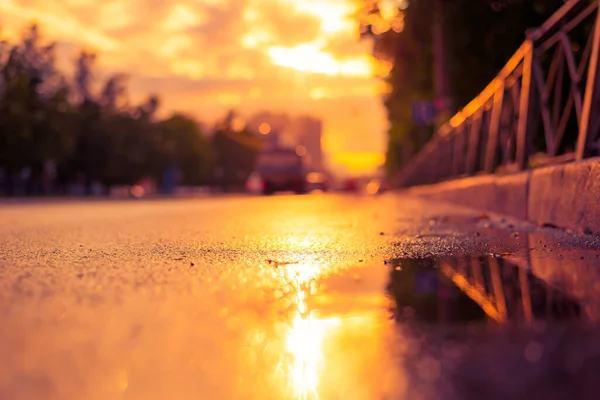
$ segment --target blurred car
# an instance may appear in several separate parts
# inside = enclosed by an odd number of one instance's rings
[[[249,176],[246,181],[246,190],[251,193],[256,193],[254,194],[262,193],[264,188],[263,181],[260,176],[259,172],[253,171]]]
[[[324,192],[329,190],[329,183],[326,174],[321,172],[309,172],[306,177],[307,185],[307,191],[320,191]]]
[[[298,194],[306,193],[307,189],[307,185],[306,176],[301,156],[298,155],[294,149],[278,148],[272,148],[259,153],[256,165],[256,172],[261,182],[261,190],[263,194],[272,194],[279,191],[292,191]]]
[[[384,179],[380,182],[380,186],[378,192],[378,194],[381,194],[387,192],[391,189],[388,181]]]
[[[358,192],[359,188],[357,179],[351,178],[344,180],[342,190],[346,192]]]

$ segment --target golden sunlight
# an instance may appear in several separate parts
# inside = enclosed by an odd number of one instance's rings
[[[381,98],[390,89],[376,77],[386,76],[392,67],[389,62],[376,62],[371,55],[371,42],[358,40],[359,26],[354,16],[361,0],[177,0],[147,3],[136,0],[0,0],[0,40],[16,41],[29,24],[36,22],[45,41],[57,41],[56,64],[71,78],[75,61],[80,48],[97,53],[94,76],[99,81],[116,72],[130,76],[130,102],[140,102],[152,93],[161,97],[160,113],[164,115],[175,111],[189,113],[208,125],[234,107],[244,116],[263,111],[310,115],[323,121],[323,148],[326,166],[334,173],[371,173],[385,153],[387,121]],[[379,156],[348,155],[357,149]]]
[[[0,11],[7,16],[12,16],[14,21],[20,21],[23,23],[31,23],[31,21],[35,21],[43,25],[44,29],[48,29],[55,39],[71,39],[75,31],[79,42],[101,50],[116,50],[119,46],[119,42],[113,38],[92,27],[86,25],[74,18],[68,16],[55,13],[46,12],[42,9],[20,5],[18,1],[9,0],[0,2]],[[2,26],[4,34],[12,31],[14,35],[9,35],[9,40],[20,34],[23,26],[16,27],[11,22],[11,18],[0,20],[4,24],[9,26]]]
[[[318,45],[314,44],[303,44],[291,48],[277,46],[271,47],[268,51],[269,56],[275,65],[291,68],[299,71],[317,73],[328,75],[354,76],[357,77],[369,77],[373,74],[371,59],[367,56],[345,61],[338,60],[329,53],[322,51]]]
[[[323,0],[311,0],[299,2],[294,0],[290,0],[299,11],[311,14],[319,18],[321,22],[321,30],[325,33],[329,34],[346,32],[351,33],[355,29],[356,23],[353,19],[353,15],[355,8],[351,1],[345,2],[334,2]]]
[[[171,69],[173,73],[178,74],[183,74],[197,79],[202,77],[205,71],[204,64],[197,61],[191,60],[177,60],[171,64]]]
[[[171,57],[176,56],[182,51],[188,48],[193,45],[192,39],[186,35],[180,34],[168,37],[158,49],[159,54],[164,57]]]
[[[287,265],[285,269],[282,269],[282,273],[285,280],[293,284],[298,292],[298,303],[304,298],[304,294],[301,289],[301,286],[306,284],[315,279],[323,278],[327,272],[331,272],[331,266],[326,267],[322,264],[317,262],[309,262],[305,263],[300,263]]]
[[[304,318],[298,314],[292,323],[292,326],[286,339],[286,349],[293,358],[289,366],[290,382],[293,393],[295,399],[301,400],[315,399],[319,398],[318,393],[319,377],[324,364],[323,349],[323,342],[328,326],[337,326],[340,322],[338,318],[318,319],[311,316]]]
[[[346,166],[351,173],[359,173],[366,170],[371,170],[376,168],[383,164],[385,160],[385,155],[373,152],[341,152],[333,154],[333,162]]]

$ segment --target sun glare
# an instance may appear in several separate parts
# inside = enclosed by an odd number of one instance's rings
[[[67,75],[72,76],[76,56],[80,49],[86,49],[97,53],[96,72],[100,78],[119,71],[132,77],[131,99],[145,98],[150,92],[158,94],[163,100],[161,108],[163,112],[188,111],[201,120],[211,120],[215,114],[234,107],[251,114],[258,107],[285,112],[311,114],[324,120],[324,142],[335,142],[336,146],[324,146],[324,150],[333,160],[332,170],[366,172],[379,161],[335,156],[347,150],[342,139],[347,136],[346,129],[337,129],[336,125],[347,125],[349,104],[355,101],[382,109],[380,95],[390,92],[389,86],[373,77],[387,76],[392,68],[389,62],[375,60],[371,55],[371,44],[357,39],[359,29],[354,15],[361,0],[251,0],[236,4],[235,13],[229,0],[181,0],[148,4],[136,1],[68,0],[53,2],[47,0],[0,0],[0,40],[18,41],[27,25],[36,20],[46,42],[57,41],[56,54],[57,64]],[[356,132],[371,128],[377,135],[365,134],[361,138],[367,151],[383,151],[377,142],[385,130],[385,112],[379,112],[376,118],[366,112],[350,115]],[[399,24],[403,22],[393,4],[405,4],[407,0],[388,0],[383,11]]]
[[[331,34],[346,32],[352,32],[355,28],[356,23],[352,18],[355,8],[352,1],[342,2],[334,2],[323,0],[309,0],[305,1],[288,0],[299,11],[311,14],[315,16],[320,20],[322,33]]]
[[[249,49],[258,48],[262,45],[272,40],[271,36],[268,32],[257,29],[255,29],[243,35],[241,39],[241,43],[243,47]]]
[[[326,319],[318,319],[311,316],[304,318],[298,314],[293,321],[292,326],[286,338],[286,349],[293,358],[289,366],[291,385],[295,399],[301,400],[318,399],[319,376],[323,367],[324,362],[323,351],[323,343],[328,327],[337,325],[340,321],[336,318]]]
[[[341,164],[347,167],[350,172],[354,173],[358,173],[362,171],[376,168],[385,162],[385,157],[382,153],[368,152],[339,152],[332,155],[335,162]]]
[[[333,76],[337,75],[363,77],[370,77],[372,74],[372,64],[368,57],[350,60],[338,60],[329,53],[322,51],[317,44],[304,44],[294,47],[271,47],[268,52],[273,64],[283,67],[291,68],[298,71],[317,73]]]

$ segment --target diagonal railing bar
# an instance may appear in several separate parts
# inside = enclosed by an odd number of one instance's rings
[[[479,95],[441,127],[424,147],[399,173],[397,183],[402,186],[431,183],[460,176],[481,173],[491,173],[512,168],[523,169],[540,164],[538,155],[542,154],[551,162],[562,162],[573,158],[573,154],[579,159],[600,153],[599,137],[600,133],[600,66],[598,59],[600,53],[600,20],[598,14],[600,0],[570,0],[539,27],[527,32],[526,39],[498,74]],[[582,53],[578,42],[571,43],[571,34],[586,38]],[[587,21],[594,18],[591,31]],[[573,148],[576,153],[568,153]]]
[[[593,13],[598,8],[598,4],[594,1],[582,12],[570,21],[566,23],[561,27],[559,31],[555,33],[549,38],[537,46],[537,49],[541,51],[546,51],[555,45],[561,40],[561,36],[562,32],[568,33],[581,23]]]
[[[597,127],[598,125],[598,109],[600,105],[599,92],[600,79],[598,59],[600,50],[600,17],[597,15],[596,20],[595,28],[593,32],[593,41],[586,84],[583,114],[579,128],[579,133],[577,142],[576,157],[579,161],[592,152],[590,148],[598,135]],[[590,133],[589,129],[590,126],[595,127]]]
[[[505,87],[503,84],[497,91],[494,96],[494,100],[490,122],[490,126],[486,154],[485,171],[489,173],[494,172],[494,164],[497,146],[498,146],[499,131],[502,115],[502,108],[504,101]]]
[[[547,146],[547,152],[552,155],[556,155],[556,146],[555,139],[556,137],[553,124],[552,126],[551,116],[549,108],[549,98],[550,96],[543,79],[543,75],[542,68],[538,59],[535,57],[532,65],[535,82],[540,92],[541,102],[540,106],[541,108],[541,113],[544,130],[544,134]]]
[[[503,109],[502,119],[501,117],[500,136],[501,166],[511,163],[513,159],[511,155],[512,151],[512,144],[514,133],[518,128],[515,124],[516,119],[515,116],[517,113],[517,108],[514,95],[515,91],[515,86],[513,85],[510,89],[512,96],[506,98],[506,105]]]
[[[493,98],[485,105],[485,110],[482,114],[481,122],[480,131],[478,138],[476,150],[476,161],[475,170],[470,173],[474,174],[486,170],[486,165],[487,149],[490,133],[491,120],[493,109]]]
[[[472,120],[469,132],[469,144],[467,154],[467,169],[466,173],[469,174],[475,173],[477,169],[476,164],[477,158],[478,144],[480,139],[481,129],[483,118],[484,110],[479,110],[472,118]]]
[[[571,89],[574,100],[575,108],[577,116],[577,121],[581,121],[582,105],[582,101],[583,103],[581,92],[579,87],[581,80],[577,70],[576,62],[571,48],[571,44],[567,35],[563,32],[561,32],[561,44],[563,48],[563,52],[566,61],[571,82]]]
[[[591,55],[593,44],[593,39],[595,30],[595,26],[591,31],[586,42],[582,56],[579,65],[577,72],[578,76],[583,77],[583,74],[588,63]]]
[[[558,68],[556,80],[554,86],[554,93],[553,116],[553,125],[556,129],[557,133],[560,119],[560,110],[562,106],[562,94],[564,71],[564,57],[560,47],[559,46],[556,50],[558,61]]]
[[[573,105],[573,98],[570,94],[562,114],[557,110],[555,116],[560,117],[560,123],[557,127],[555,137],[551,147],[556,150],[549,155],[555,156],[559,146],[563,139],[567,124]],[[581,59],[577,71],[577,75],[581,78],[585,72],[585,68],[588,64],[591,53],[595,27],[588,36],[588,39]],[[562,93],[555,92],[555,95]],[[562,89],[562,80],[560,88]]]
[[[566,131],[567,125],[573,106],[573,97],[572,93],[569,93],[563,112],[559,113],[560,117],[559,123],[556,132],[556,137],[555,142],[563,141],[562,140]],[[556,155],[555,153],[551,155]]]
[[[587,8],[564,25],[563,30],[569,32],[584,21],[587,18],[597,9],[599,5],[596,1],[591,1]]]
[[[558,25],[562,22],[574,19],[568,17],[578,10],[585,6],[586,1],[572,0],[568,0],[565,5],[564,5],[551,16],[532,34],[536,35],[531,38],[537,40],[541,39],[549,33],[553,32]]]
[[[551,63],[548,74],[545,84],[545,90],[549,93],[553,85],[558,77],[563,71],[559,69],[562,64],[562,53],[557,49],[554,54]]]
[[[511,89],[511,93],[513,105],[515,110],[519,110],[520,106],[521,98],[521,83],[518,81],[520,80],[516,80],[510,85]]]

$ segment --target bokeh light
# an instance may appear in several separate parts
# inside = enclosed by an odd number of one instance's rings
[[[267,123],[263,123],[259,125],[259,131],[262,135],[266,135],[270,133],[271,132],[271,128],[269,124]]]

